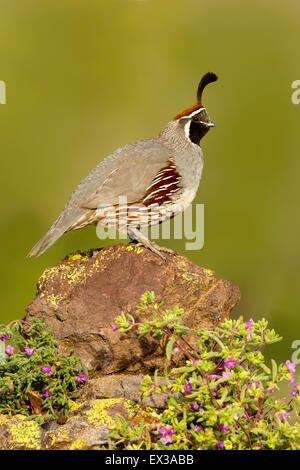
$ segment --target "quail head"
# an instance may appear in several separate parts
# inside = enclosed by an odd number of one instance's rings
[[[206,85],[217,80],[217,75],[208,72],[202,78],[197,89],[197,103],[176,115],[163,129],[157,137],[138,141],[118,149],[99,163],[77,187],[69,199],[62,212],[42,239],[33,247],[28,256],[38,256],[45,252],[52,244],[66,232],[79,229],[89,224],[99,224],[103,227],[110,227],[117,222],[119,227],[125,228],[130,238],[140,243],[165,259],[161,252],[168,250],[149,240],[141,231],[143,227],[160,223],[181,212],[194,200],[199,184],[203,166],[203,155],[199,142],[214,125],[202,103],[202,93]]]

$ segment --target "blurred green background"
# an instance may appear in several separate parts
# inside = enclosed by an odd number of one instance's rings
[[[184,240],[165,243],[198,264],[214,270],[217,276],[232,280],[240,286],[242,299],[234,314],[256,319],[265,316],[285,339],[273,348],[273,357],[290,360],[292,340],[300,339],[299,237],[300,107],[291,103],[291,83],[300,77],[299,43],[300,39],[300,5],[298,1],[250,0],[181,0],[98,0],[0,1],[0,30],[0,77],[7,85],[7,105],[0,105],[1,189],[2,193],[1,228],[1,323],[24,316],[24,307],[34,298],[36,282],[45,268],[55,264],[70,251],[104,245],[96,237],[94,226],[67,234],[38,259],[27,259],[26,254],[57,217],[74,188],[101,159],[124,144],[156,135],[177,112],[194,103],[197,84],[206,71],[218,73],[219,81],[206,90],[204,102],[216,126],[203,140],[205,166],[196,202],[205,204],[205,246],[200,252],[184,251]]]

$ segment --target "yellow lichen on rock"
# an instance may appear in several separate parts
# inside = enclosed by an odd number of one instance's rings
[[[5,424],[10,420],[9,416],[5,415],[0,415],[0,426],[1,426]]]
[[[124,403],[124,407],[131,413],[138,413],[141,409],[140,405],[137,403],[130,400],[126,400]]]
[[[70,399],[68,403],[69,405],[69,411],[72,412],[76,411],[77,410],[84,405],[82,404],[84,403],[78,403]]]
[[[8,428],[11,435],[13,446],[20,446],[24,449],[32,450],[36,450],[40,449],[40,428],[37,422],[32,420],[26,421],[22,421],[14,422],[8,422]]]
[[[136,422],[138,423],[142,421],[143,420],[146,425],[151,425],[158,420],[158,416],[154,408],[148,407],[144,407],[144,406],[130,400],[126,400],[124,403],[124,407],[128,410],[130,414],[134,415],[131,419]]]
[[[97,399],[92,402],[89,410],[85,412],[88,420],[95,428],[97,428],[102,425],[113,424],[113,419],[109,415],[105,409],[112,407],[111,406],[121,402],[123,400],[120,398],[118,399]]]
[[[73,442],[69,448],[69,450],[81,450],[87,447],[88,443],[85,441],[79,438]]]

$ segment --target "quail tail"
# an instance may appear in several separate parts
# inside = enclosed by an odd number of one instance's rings
[[[46,233],[44,237],[38,241],[28,254],[27,257],[39,256],[45,252],[51,245],[55,243],[56,240],[62,236],[65,231],[64,229],[53,228],[49,228],[51,229]]]

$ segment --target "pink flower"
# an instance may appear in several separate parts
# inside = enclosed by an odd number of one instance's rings
[[[254,322],[252,318],[247,322],[245,322],[245,326],[247,330],[248,329],[251,340],[252,338],[252,326]]]
[[[235,368],[236,364],[237,364],[237,360],[231,357],[229,358],[228,359],[224,361],[224,365],[229,369],[231,369]]]
[[[225,443],[221,440],[220,439],[217,445],[217,448],[220,449],[224,449],[225,448],[224,444]]]
[[[292,388],[291,396],[293,397],[297,397],[298,395],[297,389],[300,388],[300,384],[299,382],[295,384],[293,390]]]
[[[199,425],[195,425],[193,430],[195,431],[199,431],[203,428]]]
[[[160,439],[160,442],[164,445],[170,444],[174,441],[173,440],[172,436],[168,435],[167,436]]]
[[[8,345],[7,344],[6,351],[7,354],[12,356],[14,353],[14,349],[16,348],[12,347],[14,346]]]
[[[286,413],[281,412],[277,414],[278,417],[281,422],[285,419],[289,419],[290,417],[290,413],[286,412]]]
[[[42,394],[43,393],[45,398],[47,398],[51,396],[50,390],[48,389],[46,390],[42,390]]]
[[[295,382],[296,376],[297,375],[293,374],[292,373],[291,378],[289,382],[289,385],[291,385]]]
[[[185,386],[185,394],[189,394],[190,393],[192,389],[192,385],[190,383],[186,383]]]
[[[292,361],[287,360],[286,363],[285,363],[290,372],[293,372],[293,374],[296,370],[296,364],[291,362]]]
[[[157,429],[163,437],[166,437],[168,435],[172,436],[174,435],[174,431],[173,428],[166,428],[163,426],[161,426],[157,425]]]
[[[231,372],[225,372],[225,370],[222,374],[222,377],[227,378],[234,376],[233,375],[233,373]]]
[[[219,428],[224,434],[228,432],[229,428],[229,425],[227,425],[221,424],[219,427]]]
[[[253,381],[248,383],[248,387],[252,387],[250,386],[255,385],[256,389],[257,388],[260,386],[260,382],[258,381]]]
[[[24,349],[28,356],[31,356],[36,349],[35,348],[31,348],[25,347]]]
[[[47,366],[49,367],[44,367],[42,368],[42,372],[47,375],[52,375],[53,373],[51,367],[52,366]]]
[[[84,383],[88,381],[88,377],[84,374],[80,374],[77,378],[77,380],[76,378],[77,382]]]

